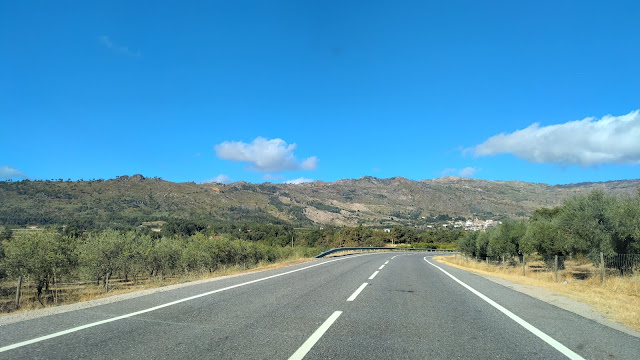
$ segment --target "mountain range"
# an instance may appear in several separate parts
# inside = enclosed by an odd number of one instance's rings
[[[435,222],[456,218],[504,219],[529,216],[536,208],[559,206],[566,197],[598,190],[617,195],[632,195],[640,190],[640,179],[558,185],[512,181],[494,181],[455,177],[448,177],[416,181],[400,177],[383,179],[372,177],[339,180],[331,183],[320,181],[298,184],[251,183],[237,182],[229,184],[209,183],[175,183],[156,178],[147,178],[139,174],[131,176],[120,176],[114,179],[81,181],[26,180],[14,182],[0,182],[0,224],[25,226],[50,224],[65,225],[75,224],[90,227],[138,226],[143,222],[162,221],[175,218],[230,222],[273,223],[304,227],[319,226],[354,226],[358,225],[384,227],[402,225],[423,227]]]

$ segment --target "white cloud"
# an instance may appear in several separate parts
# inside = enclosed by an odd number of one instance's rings
[[[471,177],[477,172],[480,170],[473,167],[466,167],[462,169],[450,168],[448,168],[444,169],[441,173],[442,176],[450,176]]]
[[[216,183],[227,184],[233,182],[233,179],[228,176],[224,174],[220,174],[220,175],[210,179],[202,181],[201,183]]]
[[[222,159],[236,161],[246,162],[250,164],[252,170],[264,172],[276,172],[290,170],[312,170],[316,168],[318,159],[315,156],[307,158],[300,162],[296,159],[293,153],[297,144],[292,144],[288,145],[284,140],[278,138],[269,140],[261,137],[258,137],[249,144],[243,142],[231,141],[226,141],[214,147],[217,156]]]
[[[446,176],[454,174],[457,172],[457,169],[453,168],[447,168],[442,171],[441,170],[441,175],[444,176]]]
[[[129,49],[128,47],[119,45],[113,41],[107,36],[100,36],[99,39],[101,43],[109,49],[113,51],[134,57],[138,57],[142,54],[138,51],[135,52]]]
[[[8,166],[0,166],[0,179],[26,178],[25,174],[19,170]]]
[[[269,181],[280,180],[281,180],[285,178],[284,175],[273,175],[268,173],[263,176],[263,180]]]
[[[464,168],[459,170],[458,172],[459,176],[466,177],[470,177],[474,175],[474,174],[479,170],[473,167],[466,167]]]
[[[610,163],[629,164],[640,164],[640,109],[626,115],[618,116],[607,115],[599,119],[591,117],[562,124],[541,127],[539,123],[535,123],[524,129],[508,134],[503,133],[490,138],[483,143],[472,148],[476,156],[484,156],[505,153],[509,153],[534,163],[552,163],[564,165],[572,165],[591,166]]]
[[[291,180],[288,180],[283,183],[287,184],[299,184],[312,182],[315,180],[302,177],[299,178]]]

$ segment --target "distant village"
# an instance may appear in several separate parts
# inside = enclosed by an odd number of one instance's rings
[[[495,227],[501,224],[501,221],[495,221],[491,219],[485,220],[479,220],[477,217],[475,220],[457,221],[449,221],[441,226],[449,228],[451,227],[456,228],[463,228],[464,230],[477,231],[484,231],[490,227]],[[432,225],[428,225],[428,227],[432,227]]]
[[[446,223],[441,225],[442,227],[449,228],[462,229],[472,231],[485,231],[487,228],[500,226],[499,225],[503,223],[500,221],[495,221],[491,219],[485,220],[481,220],[477,218],[473,220],[468,220],[464,221],[460,220],[456,221],[452,220],[446,221]],[[427,228],[434,228],[440,225],[427,225]]]
[[[467,221],[459,220],[449,220],[442,224],[432,224],[426,225],[426,228],[432,229],[444,227],[450,229],[461,229],[471,231],[485,231],[489,228],[499,226],[503,222],[490,219],[486,220],[481,220],[476,218],[473,220],[465,220]],[[391,231],[390,228],[386,228],[382,230],[387,233]]]

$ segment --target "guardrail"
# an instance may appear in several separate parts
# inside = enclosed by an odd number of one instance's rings
[[[419,248],[405,248],[383,247],[343,247],[341,248],[337,248],[331,249],[320,254],[314,257],[317,258],[321,258],[333,254],[343,252],[364,252],[387,251],[411,251],[434,252],[448,252],[450,253],[459,252],[455,249],[441,249]]]

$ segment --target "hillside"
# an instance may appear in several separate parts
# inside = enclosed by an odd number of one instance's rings
[[[285,223],[296,226],[345,225],[385,226],[402,225],[425,226],[439,216],[492,218],[497,219],[528,216],[534,209],[559,205],[567,197],[600,189],[606,193],[621,194],[635,194],[640,185],[640,179],[594,183],[585,183],[554,186],[516,181],[492,181],[453,177],[416,181],[400,177],[381,179],[370,177],[342,180],[332,183],[319,181],[301,184],[254,184],[239,182],[225,185],[220,184],[173,183],[160,179],[136,175],[107,180],[77,181],[38,181],[0,182],[0,224],[14,225],[72,224],[94,227],[111,227],[139,225],[143,221],[167,220],[171,218],[185,218],[227,222]]]

